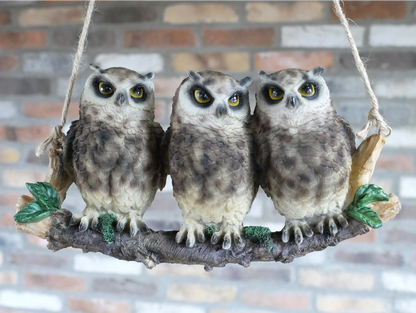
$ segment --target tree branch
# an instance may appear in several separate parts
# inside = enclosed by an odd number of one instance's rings
[[[245,245],[241,248],[234,246],[229,250],[223,250],[221,244],[213,245],[208,240],[204,243],[197,243],[193,248],[189,248],[182,244],[176,244],[175,239],[176,231],[151,231],[147,234],[139,233],[134,237],[125,232],[116,234],[113,244],[108,244],[100,233],[90,229],[80,233],[77,226],[68,227],[72,212],[65,210],[58,210],[51,216],[51,226],[46,235],[49,249],[55,251],[70,247],[81,249],[85,252],[99,252],[123,260],[142,262],[148,268],[152,268],[160,263],[195,264],[204,265],[206,270],[210,270],[214,267],[223,267],[229,263],[239,264],[248,268],[251,262],[262,261],[273,261],[287,263],[292,262],[294,259],[315,251],[320,251],[330,246],[334,246],[343,241],[368,232],[368,227],[350,218],[348,227],[340,229],[336,236],[332,237],[329,233],[317,234],[310,238],[305,238],[302,244],[298,245],[292,241],[284,244],[281,240],[281,232],[272,233],[274,251],[270,253],[260,245],[245,239]]]

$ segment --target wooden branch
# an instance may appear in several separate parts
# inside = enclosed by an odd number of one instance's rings
[[[142,262],[148,268],[152,268],[160,263],[195,264],[204,265],[206,270],[210,270],[214,267],[222,267],[229,263],[233,263],[248,267],[252,261],[273,261],[287,263],[291,262],[295,259],[314,251],[320,251],[329,246],[334,246],[342,241],[368,232],[368,227],[354,220],[350,220],[349,226],[342,229],[334,238],[330,234],[316,235],[310,238],[305,238],[302,244],[298,245],[292,241],[288,243],[281,242],[281,232],[272,233],[274,252],[269,253],[261,246],[245,238],[245,246],[241,248],[233,247],[229,250],[223,250],[221,244],[213,245],[208,241],[204,243],[197,243],[193,248],[189,248],[182,244],[176,244],[175,239],[176,231],[163,231],[151,232],[147,234],[140,233],[131,238],[127,232],[117,233],[114,243],[108,244],[100,233],[90,229],[80,233],[77,226],[69,227],[68,224],[72,214],[66,210],[60,210],[52,215],[52,225],[47,234],[48,248],[55,251],[69,247],[81,249],[85,252],[99,252],[123,260]]]
[[[175,239],[176,231],[150,231],[145,234],[139,233],[133,238],[126,232],[116,234],[114,243],[108,244],[99,232],[89,229],[84,232],[80,232],[77,226],[70,227],[69,223],[72,213],[64,209],[55,212],[49,217],[37,223],[16,224],[17,231],[29,233],[48,240],[48,248],[55,251],[69,247],[81,249],[85,252],[99,252],[123,260],[142,262],[148,268],[152,268],[160,263],[197,264],[204,265],[206,270],[210,270],[214,267],[222,267],[229,263],[239,264],[246,267],[252,262],[261,261],[273,261],[287,263],[292,262],[294,259],[315,251],[320,251],[330,246],[334,246],[343,241],[368,232],[368,226],[349,218],[349,226],[340,229],[336,236],[332,236],[328,233],[317,234],[310,238],[304,238],[302,244],[298,245],[292,241],[284,244],[281,240],[281,232],[272,233],[274,252],[269,252],[259,244],[244,239],[245,247],[232,246],[231,250],[223,250],[221,244],[213,245],[208,240],[204,243],[197,243],[193,248],[189,248],[182,244],[176,244]],[[380,152],[385,142],[383,134],[370,136],[361,144],[353,158],[353,167],[351,172],[348,199],[352,199],[357,189],[362,185],[367,184],[370,179]],[[59,159],[54,151],[50,151],[50,168],[46,179],[56,188],[62,200],[65,198],[66,192],[71,183],[66,178],[59,165]],[[399,199],[393,194],[389,194],[390,201],[375,203],[371,204],[372,209],[378,213],[380,219],[385,222],[395,217],[401,209]],[[18,200],[16,207],[18,211],[34,199],[25,195]]]

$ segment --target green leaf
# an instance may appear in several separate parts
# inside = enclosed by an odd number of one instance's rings
[[[24,223],[37,222],[51,215],[53,211],[45,211],[37,202],[33,201],[32,201],[14,216],[14,220],[19,223]]]
[[[371,227],[377,229],[375,228],[379,228],[382,226],[382,222],[375,211],[365,206],[360,208],[356,208],[352,210],[347,210],[346,213],[351,217],[356,220],[366,224]]]
[[[354,198],[353,203],[352,201],[353,206],[361,208],[373,202],[384,201],[389,201],[389,196],[378,186],[374,184],[369,184],[365,185],[362,185],[357,191]]]
[[[34,184],[26,183],[26,185],[30,193],[36,198],[36,202],[45,210],[51,211],[52,210],[56,210],[60,208],[61,203],[56,190],[50,183],[44,182],[38,182]]]
[[[362,185],[357,191],[353,200],[345,211],[345,213],[354,219],[363,223],[364,223],[373,228],[378,228],[382,226],[382,222],[378,216],[379,215],[367,206],[367,205],[374,202],[383,201],[389,201],[389,197],[379,186],[372,184],[368,184],[366,185]]]

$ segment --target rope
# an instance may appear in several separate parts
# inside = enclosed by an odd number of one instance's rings
[[[363,81],[369,96],[372,103],[372,107],[368,114],[367,123],[363,127],[357,134],[358,139],[364,139],[367,135],[370,128],[373,127],[378,128],[379,132],[380,133],[388,130],[389,132],[388,136],[391,134],[391,129],[386,122],[379,112],[379,106],[377,98],[372,89],[366,69],[361,59],[356,45],[351,33],[348,22],[342,9],[340,4],[340,0],[333,0],[334,6],[334,10],[341,23],[344,28],[348,40],[350,45],[357,69]]]
[[[95,0],[89,0],[87,11],[84,17],[84,22],[83,26],[82,31],[79,38],[78,47],[74,59],[72,71],[69,82],[65,98],[60,124],[54,127],[53,133],[39,145],[36,149],[36,156],[40,156],[46,151],[47,147],[51,144],[55,150],[62,148],[63,140],[65,135],[62,131],[62,129],[65,124],[68,111],[74,86],[78,73],[83,53],[85,51],[89,25],[93,14],[94,8]]]

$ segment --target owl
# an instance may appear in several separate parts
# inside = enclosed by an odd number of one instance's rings
[[[147,227],[143,219],[143,215],[154,199],[157,189],[164,187],[166,176],[162,177],[160,157],[160,145],[164,132],[160,125],[154,121],[154,87],[152,81],[153,73],[141,75],[134,71],[119,67],[104,69],[90,65],[93,72],[87,79],[80,101],[80,118],[72,123],[63,145],[62,162],[65,170],[78,187],[86,204],[84,211],[80,214],[73,214],[69,225],[79,224],[80,231],[85,231],[88,227],[97,228],[99,216],[108,213],[117,217],[117,231],[123,231],[127,223],[132,237],[139,231],[147,231]]]
[[[249,212],[258,189],[255,176],[255,163],[253,155],[254,136],[250,122],[251,117],[247,87],[251,82],[251,78],[247,77],[239,81],[228,75],[213,71],[195,72],[191,70],[176,91],[173,102],[170,126],[163,139],[162,148],[166,153],[164,162],[172,179],[174,195],[182,212],[184,221],[176,237],[176,242],[180,243],[186,239],[186,246],[193,247],[196,241],[205,242],[205,230],[207,226],[214,226],[218,230],[211,236],[211,242],[215,244],[221,241],[223,249],[229,249],[233,243],[238,246],[244,246],[241,236],[244,216]]]
[[[325,69],[317,67],[309,71],[294,69],[283,70],[267,75],[264,71],[260,71],[260,82],[256,94],[256,106],[253,118],[253,126],[255,130],[259,154],[258,160],[260,185],[272,200],[277,211],[287,218],[282,233],[282,241],[287,243],[292,235],[298,245],[302,243],[304,236],[311,237],[316,232],[323,233],[327,228],[333,236],[338,232],[338,225],[345,227],[348,223],[342,212],[344,208],[349,185],[349,176],[351,168],[351,156],[355,149],[355,135],[348,122],[337,114],[332,104],[328,87],[321,75]]]

